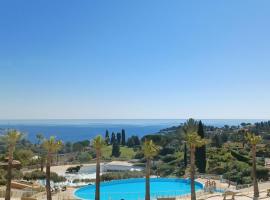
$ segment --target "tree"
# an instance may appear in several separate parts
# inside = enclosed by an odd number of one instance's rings
[[[47,200],[52,200],[51,191],[50,180],[51,182],[51,174],[50,169],[52,161],[52,158],[53,154],[57,153],[62,147],[63,146],[62,141],[54,139],[56,138],[52,136],[50,138],[45,140],[42,145],[46,152],[47,152],[46,167],[46,186]]]
[[[20,161],[22,165],[22,166],[26,166],[30,164],[33,160],[33,158],[34,154],[32,150],[28,149],[23,149],[21,148],[14,151],[14,157],[15,159]]]
[[[109,132],[110,131],[106,130],[105,137],[105,142],[108,146],[110,143],[110,139]]]
[[[121,133],[117,133],[117,142],[120,146],[121,142]]]
[[[259,191],[257,178],[256,165],[256,145],[260,143],[262,139],[261,136],[256,136],[255,134],[248,132],[246,135],[246,139],[249,144],[250,144],[252,153],[252,173],[251,175],[253,180],[254,196],[253,198],[256,199],[260,198],[259,197]]]
[[[121,137],[122,141],[121,142],[123,146],[126,144],[126,139],[125,138],[126,134],[125,136],[125,131],[123,128],[121,132]]]
[[[129,137],[126,143],[128,147],[135,147],[140,145],[140,140],[138,136],[134,136],[134,135],[130,137]]]
[[[206,165],[206,145],[201,146],[203,147],[197,147],[195,152],[195,156],[196,160],[195,162],[199,172],[201,173],[205,173]],[[204,138],[204,132],[203,125],[201,121],[199,121],[198,126],[198,134],[203,140]]]
[[[22,135],[19,131],[13,130],[9,131],[8,131],[6,135],[3,136],[4,142],[7,144],[8,148],[8,165],[6,179],[7,179],[6,188],[5,200],[10,200],[11,198],[11,186],[12,172],[13,156],[16,144],[21,139]]]
[[[195,153],[196,147],[201,147],[204,145],[206,145],[207,141],[199,136],[197,132],[198,130],[198,126],[197,122],[193,119],[189,119],[185,124],[183,128],[183,129],[186,134],[185,140],[188,146],[189,146],[190,154],[190,175],[191,193],[191,200],[196,200],[195,181]]]
[[[115,134],[116,133],[112,132],[111,137],[111,142],[110,140],[111,145],[115,143],[116,139]]]
[[[82,143],[80,142],[77,142],[73,143],[73,144],[72,148],[74,152],[80,152],[84,150],[84,147]]]
[[[145,187],[146,191],[145,196],[145,200],[150,200],[150,183],[151,165],[151,159],[153,159],[153,157],[157,155],[159,151],[159,147],[154,144],[152,140],[145,140],[144,144],[143,144],[142,148],[144,155],[144,156],[146,160],[146,182]]]
[[[70,142],[66,142],[64,146],[64,151],[65,153],[69,153],[72,152],[72,143]]]
[[[95,194],[95,200],[100,200],[100,161],[102,154],[101,156],[102,152],[102,148],[104,147],[105,143],[105,142],[102,137],[102,135],[101,137],[100,135],[96,137],[93,141],[93,146],[96,152],[96,180],[95,180],[96,182],[95,187],[96,185]]]
[[[121,153],[120,150],[120,146],[116,141],[114,144],[113,142],[112,148],[112,152],[111,156],[115,157],[119,157]]]
[[[216,148],[221,148],[222,147],[220,135],[218,134],[214,134],[214,136],[212,138],[212,142],[213,146],[218,147]]]
[[[38,148],[38,158],[40,162],[40,169],[43,173],[44,167],[45,157],[43,149],[41,145],[43,143],[44,139],[44,138],[43,134],[40,133],[36,135],[37,142]]]
[[[186,169],[188,163],[186,162],[188,162],[187,159],[187,146],[185,142],[184,145],[184,165]]]

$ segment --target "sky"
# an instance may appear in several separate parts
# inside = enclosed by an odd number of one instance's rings
[[[56,0],[0,0],[0,119],[149,119],[179,119],[192,117],[203,119],[270,119],[270,114],[270,38],[270,0],[230,0],[172,0],[168,1],[160,0]]]

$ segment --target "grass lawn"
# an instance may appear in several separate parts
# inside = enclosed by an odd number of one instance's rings
[[[133,158],[135,155],[135,150],[134,152],[133,148],[123,147],[125,146],[120,146],[120,150],[121,154],[119,158],[112,158],[111,155],[112,151],[112,147],[111,145],[109,146],[105,146],[102,150],[102,155],[105,160],[128,160],[133,159]]]

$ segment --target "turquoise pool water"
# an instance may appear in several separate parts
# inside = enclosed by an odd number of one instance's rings
[[[101,200],[136,200],[140,199],[140,200],[144,199],[145,193],[145,178],[140,178],[138,179],[132,179],[118,180],[107,182],[101,183]],[[155,199],[157,197],[161,197],[178,196],[185,195],[190,193],[190,184],[189,180],[184,179],[166,178],[151,178],[151,199]],[[90,185],[78,189],[73,193],[77,198],[87,200],[94,200],[95,196],[95,185]],[[195,187],[196,191],[203,189],[203,185],[196,182]]]

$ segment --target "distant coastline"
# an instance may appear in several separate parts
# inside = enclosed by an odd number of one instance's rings
[[[36,134],[43,133],[45,137],[49,137],[51,135],[56,135],[58,139],[65,141],[69,141],[73,142],[92,138],[98,134],[104,135],[106,130],[117,133],[124,129],[125,129],[128,136],[137,135],[141,137],[147,134],[153,134],[158,132],[162,129],[180,125],[182,123],[187,119],[103,119],[76,119],[72,120],[62,119],[50,119],[52,120],[45,119],[47,120],[0,120],[0,129],[4,130],[9,128],[16,129],[24,132],[28,139],[33,142],[36,140]],[[243,122],[248,123],[253,123],[263,121],[267,121],[267,119],[201,119],[205,125],[209,125],[219,127],[226,125],[232,126],[235,125],[235,126],[239,125]]]

